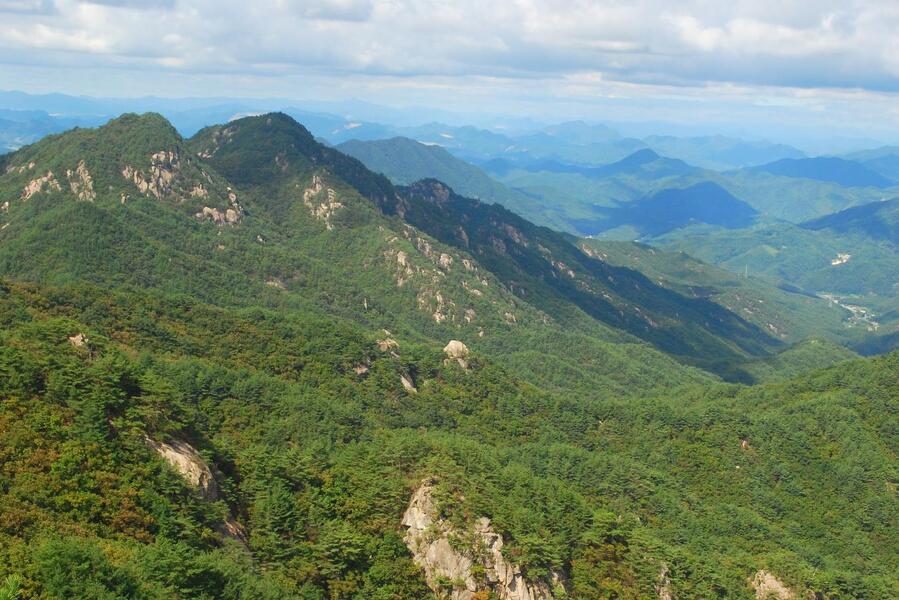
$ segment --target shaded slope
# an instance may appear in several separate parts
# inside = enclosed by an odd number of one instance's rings
[[[860,233],[876,239],[880,239],[899,244],[899,198],[885,201],[871,203],[851,208],[801,224],[805,229],[820,230],[825,229],[843,233]]]
[[[643,276],[628,269],[613,267],[583,254],[565,236],[534,225],[496,205],[491,206],[458,196],[441,183],[432,180],[417,183],[402,191],[404,218],[443,242],[467,249],[519,296],[557,319],[564,319],[575,306],[597,319],[650,341],[667,352],[710,366],[721,357],[734,357],[736,353],[763,353],[777,345],[775,340],[740,318],[710,302],[688,299],[654,284]]]
[[[689,300],[656,286],[627,269],[606,272],[601,262],[588,259],[562,236],[537,227],[503,209],[460,197],[442,184],[432,180],[389,194],[383,186],[368,197],[388,215],[397,215],[422,232],[471,255],[522,302],[567,327],[577,323],[579,328],[591,321],[621,329],[695,364],[710,364],[737,358],[745,353],[763,353],[777,346],[778,342],[737,317],[713,305],[692,307]],[[200,134],[191,142],[196,151],[209,154],[213,165],[239,186],[263,182],[253,194],[267,197],[277,211],[298,203],[297,190],[306,186],[295,179],[310,176],[297,171],[306,163],[294,162],[269,140],[279,137],[308,136],[298,124],[255,116]],[[361,163],[343,156],[339,169],[354,173],[347,160],[361,167]],[[231,131],[228,144],[216,144],[226,131]],[[266,129],[287,127],[289,132],[268,134]],[[331,167],[322,161],[316,164],[330,173]],[[249,153],[240,152],[244,145],[255,148]],[[514,322],[516,311],[510,310],[508,319]],[[238,160],[238,156],[252,156],[254,160]],[[310,150],[314,155],[321,156],[319,148]],[[264,175],[249,172],[257,167]]]
[[[663,190],[630,204],[613,214],[613,221],[617,224],[628,224],[638,229],[642,234],[654,236],[695,223],[701,223],[720,226],[730,229],[745,227],[751,224],[757,214],[756,210],[714,182],[702,182],[685,188],[672,188]]]
[[[818,157],[802,159],[783,159],[753,168],[753,170],[762,171],[775,175],[812,179],[835,183],[849,187],[871,187],[884,188],[893,185],[891,181],[878,173],[856,162],[833,157]]]
[[[825,300],[806,294],[784,290],[765,280],[734,273],[720,267],[698,260],[683,252],[669,252],[639,243],[584,239],[578,243],[584,251],[610,264],[631,268],[642,273],[659,285],[672,289],[688,297],[709,299],[713,301],[782,340],[791,343],[826,334],[829,339],[844,341],[848,313]]]

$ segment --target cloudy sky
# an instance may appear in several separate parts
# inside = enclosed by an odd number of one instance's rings
[[[355,97],[392,105],[417,104],[465,111],[504,112],[544,119],[570,118],[728,123],[774,131],[781,127],[813,129],[830,126],[842,134],[895,139],[899,126],[899,3],[895,0],[645,0],[626,2],[571,0],[142,0],[0,0],[0,89],[113,96],[228,96],[336,99]]]

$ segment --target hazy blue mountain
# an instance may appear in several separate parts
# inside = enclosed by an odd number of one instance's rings
[[[635,227],[641,234],[654,236],[695,223],[702,223],[734,229],[751,225],[757,214],[756,210],[714,182],[702,182],[685,188],[672,188],[663,190],[635,202],[623,209],[615,218],[621,225],[623,217],[624,223]]]
[[[895,154],[886,154],[876,157],[859,161],[866,167],[880,174],[894,182],[899,183],[899,151]]]
[[[664,177],[693,175],[698,173],[702,170],[681,160],[661,156],[651,149],[647,148],[639,150],[628,156],[616,162],[598,168],[582,171],[588,176],[600,178],[610,177],[618,175],[631,175],[645,179],[659,179]]]
[[[834,157],[818,157],[802,159],[783,159],[755,167],[753,170],[766,172],[775,175],[790,177],[812,179],[821,181],[830,182],[849,187],[870,187],[883,188],[891,186],[893,182],[875,171],[857,162]]]
[[[569,121],[544,128],[543,132],[548,135],[572,144],[581,145],[618,140],[622,138],[621,134],[612,128],[601,124],[589,124],[582,121]]]
[[[664,155],[682,160],[706,168],[724,170],[761,164],[785,158],[797,159],[806,157],[802,151],[789,145],[757,141],[749,141],[737,138],[722,136],[683,137],[654,135],[643,139],[653,149]]]
[[[56,133],[78,126],[89,126],[99,124],[103,119],[84,117],[70,117],[54,116],[42,110],[24,110],[0,109],[0,153],[15,150],[25,145],[32,143],[49,134]]]
[[[831,230],[843,233],[862,233],[873,238],[886,240],[899,245],[899,197],[893,199],[850,208],[803,224],[804,228],[816,230]]]
[[[891,145],[887,145],[848,153],[842,156],[842,158],[862,162],[873,159],[891,155],[899,155],[899,146]]]

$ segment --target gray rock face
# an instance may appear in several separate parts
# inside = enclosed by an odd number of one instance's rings
[[[416,490],[401,522],[406,529],[404,541],[412,553],[413,559],[424,571],[427,582],[438,596],[456,600],[473,600],[478,592],[491,592],[501,600],[554,600],[556,590],[563,589],[563,580],[559,573],[553,572],[550,581],[528,581],[518,566],[506,560],[502,553],[503,537],[492,530],[490,520],[485,517],[479,518],[470,531],[457,531],[447,522],[439,518],[430,482],[425,482]],[[484,573],[482,577],[475,577],[476,570]],[[482,567],[474,570],[475,565]]]

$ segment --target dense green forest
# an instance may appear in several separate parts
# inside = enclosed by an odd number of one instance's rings
[[[504,542],[501,555],[530,582],[561,574],[550,598],[752,598],[759,572],[770,573],[798,597],[887,599],[899,596],[897,488],[899,484],[899,353],[864,359],[814,340],[799,345],[773,336],[722,302],[688,292],[695,280],[666,280],[580,250],[577,240],[531,224],[501,208],[464,199],[434,180],[399,189],[355,160],[317,143],[306,130],[282,114],[242,119],[183,140],[161,117],[125,116],[98,130],[72,130],[0,159],[0,335],[0,598],[276,598],[401,600],[450,596],[462,582],[428,575],[409,543],[403,516],[423,481],[434,488],[437,518],[453,551],[472,558],[478,600],[500,597],[471,534],[485,517]]]

